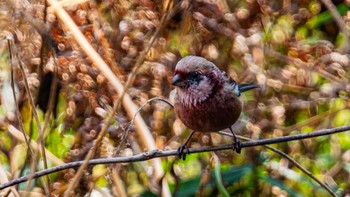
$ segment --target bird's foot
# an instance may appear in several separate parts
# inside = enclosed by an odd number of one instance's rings
[[[241,152],[241,143],[234,133],[231,127],[229,128],[232,134],[233,138],[233,150],[235,150],[239,155]]]
[[[181,145],[178,149],[177,148],[178,155],[181,160],[181,157],[184,161],[186,159],[186,155],[189,154],[190,154],[189,149],[186,144]]]
[[[239,155],[241,153],[241,149],[242,149],[240,140],[235,136],[234,135],[233,144],[233,148]]]

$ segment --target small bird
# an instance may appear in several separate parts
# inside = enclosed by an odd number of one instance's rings
[[[230,79],[226,73],[222,71],[213,63],[199,56],[186,56],[179,61],[176,66],[172,83],[175,87],[174,93],[174,104],[175,112],[180,120],[192,131],[191,133],[183,145],[179,147],[178,151],[179,157],[185,159],[188,151],[186,144],[193,134],[195,132],[214,132],[229,128],[234,138],[234,149],[239,154],[241,150],[240,143],[234,134],[231,127],[238,119],[242,110],[242,104],[238,97],[239,97],[241,93],[259,86],[253,84],[242,84],[238,85],[234,80]],[[185,148],[187,153],[184,153]]]

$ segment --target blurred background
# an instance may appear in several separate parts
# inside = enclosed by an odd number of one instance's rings
[[[174,68],[179,59],[187,55],[199,55],[213,62],[233,79],[241,83],[257,83],[261,88],[240,95],[245,107],[239,121],[233,127],[235,133],[253,139],[272,138],[310,132],[325,128],[344,126],[350,123],[349,43],[350,1],[318,1],[210,0],[94,0],[83,0],[77,1],[63,0],[58,3],[63,7],[89,42],[123,84],[132,72],[137,76],[127,91],[136,107],[155,97],[169,99]],[[34,162],[22,134],[12,128],[23,129],[32,140],[38,141],[39,131],[27,90],[31,92],[44,134],[45,149],[50,153],[47,157],[48,167],[84,159],[101,130],[119,95],[108,79],[82,50],[64,21],[58,19],[53,8],[41,0],[4,1],[0,2],[0,63],[1,98],[0,115],[0,168],[11,180],[28,174],[32,166],[43,169],[42,159]],[[164,172],[163,182],[154,179],[154,163],[146,161],[112,165],[89,166],[75,190],[75,196],[160,196],[165,182],[173,196],[330,196],[327,191],[298,168],[288,159],[268,149],[259,146],[243,149],[241,155],[229,150],[188,155],[185,161],[172,157],[161,158],[161,165]],[[350,150],[350,132],[343,133],[271,145],[287,154],[338,195],[344,196],[350,192]],[[171,106],[161,101],[154,101],[144,106],[140,113],[150,132],[158,149],[175,150],[183,143],[190,131],[177,119]],[[126,109],[131,106],[122,106],[115,116],[94,158],[106,158],[116,156],[129,156],[147,151],[147,146],[134,125],[130,125],[131,118]],[[215,133],[196,133],[190,142],[191,147],[231,144],[233,138]],[[62,195],[77,169],[69,169],[49,175],[51,194]],[[43,185],[38,178],[29,184],[23,182],[15,187],[19,195],[45,196]],[[139,58],[144,58],[137,71],[133,72]],[[9,190],[5,190],[0,193],[9,194]],[[156,40],[150,45],[152,36]],[[15,89],[16,100],[12,97]],[[12,75],[15,82],[11,86]]]

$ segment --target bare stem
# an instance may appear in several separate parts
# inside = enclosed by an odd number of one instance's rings
[[[242,148],[267,145],[290,141],[329,135],[350,130],[350,124],[345,126],[338,127],[327,129],[323,129],[316,131],[302,134],[265,139],[258,140],[254,140],[241,143]],[[125,157],[106,158],[90,160],[88,164],[91,165],[105,164],[126,163],[136,162],[148,160],[156,158],[172,156],[177,156],[178,154],[177,150],[160,150],[156,149],[151,151],[131,156]],[[85,161],[77,161],[42,170],[32,174],[32,178],[37,178],[51,173],[60,171],[71,168],[75,168],[81,166]],[[210,146],[194,148],[189,148],[189,153],[195,153],[226,150],[231,150],[235,147],[231,144],[225,144],[227,145],[214,146]],[[6,183],[0,185],[0,190],[4,189],[11,186],[27,181],[29,178],[29,176],[24,176]]]

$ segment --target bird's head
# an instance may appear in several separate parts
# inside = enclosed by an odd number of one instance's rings
[[[196,56],[187,56],[180,60],[177,64],[175,70],[174,76],[172,80],[172,85],[176,86],[176,88],[180,95],[182,95],[183,99],[188,99],[192,102],[199,103],[209,98],[211,94],[220,89],[223,83],[225,78],[224,73],[217,68],[213,63],[209,61],[204,58]]]

